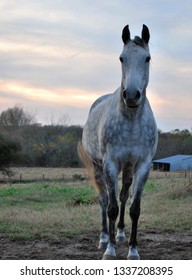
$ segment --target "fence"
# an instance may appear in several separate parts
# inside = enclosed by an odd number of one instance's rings
[[[190,171],[181,171],[169,172],[155,171],[151,171],[150,174],[150,179],[155,179],[172,178],[192,178],[192,170],[188,170]]]
[[[0,182],[3,183],[9,182],[10,183],[19,183],[43,181],[63,181],[67,182],[70,181],[83,180],[87,180],[89,179],[87,175],[86,170],[82,168],[29,168],[23,167],[25,168],[13,168],[11,169],[12,173],[12,177],[3,176],[5,175],[0,174]],[[192,170],[188,171],[172,172],[168,172],[152,171],[151,170],[149,178],[154,180],[158,179],[169,178],[192,178]],[[120,177],[121,179],[121,175],[120,173]]]
[[[24,183],[30,182],[45,181],[71,181],[82,180],[86,180],[87,178],[86,170],[82,168],[29,168],[23,167],[25,168],[12,168],[11,171],[12,175],[8,177],[3,175],[4,174],[0,174],[0,182],[3,183],[9,182],[10,183],[19,183],[17,182]]]

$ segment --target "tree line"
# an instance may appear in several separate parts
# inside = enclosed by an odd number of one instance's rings
[[[65,116],[57,122],[52,121],[52,123],[48,125],[43,125],[36,122],[34,116],[30,114],[20,106],[16,106],[3,111],[0,115],[0,171],[6,173],[9,171],[8,167],[11,166],[44,167],[76,167],[80,166],[80,161],[77,152],[77,144],[82,135],[82,128],[79,126],[71,126],[67,125],[67,117]]]
[[[80,167],[81,163],[78,156],[77,149],[77,144],[82,135],[82,127],[78,126],[71,126],[67,124],[67,117],[65,116],[57,123],[53,122],[49,125],[44,125],[37,123],[34,116],[28,112],[21,106],[16,106],[3,111],[0,115],[0,171],[4,173],[9,173],[9,166],[16,166],[41,167]],[[159,139],[157,151],[154,159],[165,157],[178,154],[192,154],[192,134],[187,130],[180,130],[176,129],[170,132],[163,132],[159,130]]]

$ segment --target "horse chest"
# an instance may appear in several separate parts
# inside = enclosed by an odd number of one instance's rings
[[[137,160],[138,157],[142,157],[143,151],[145,146],[148,146],[148,140],[139,127],[120,125],[113,124],[113,126],[109,126],[105,131],[103,134],[102,141],[101,139],[102,147],[102,154],[107,154],[105,153],[112,155],[110,156],[119,160],[117,161],[124,161],[128,159],[126,158],[133,159],[133,161]]]

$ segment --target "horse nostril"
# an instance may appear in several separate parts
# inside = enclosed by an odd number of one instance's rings
[[[123,97],[126,101],[127,95],[126,90],[123,90]]]
[[[135,99],[136,101],[140,99],[141,95],[140,91],[137,91],[137,93],[135,97]]]

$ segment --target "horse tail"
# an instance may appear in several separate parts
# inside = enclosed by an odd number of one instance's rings
[[[83,142],[79,141],[77,146],[78,154],[81,160],[85,166],[87,170],[88,174],[90,178],[93,182],[96,190],[98,194],[105,192],[106,192],[106,188],[105,183],[103,183],[101,182],[105,180],[98,180],[97,175],[96,177],[95,171],[94,164],[89,157],[87,153],[83,147],[82,143]]]
[[[94,167],[93,163],[90,159],[87,153],[83,147],[81,140],[80,142],[79,140],[77,148],[78,152],[78,154],[81,160],[85,166],[88,172],[89,177],[92,179],[94,179]]]

